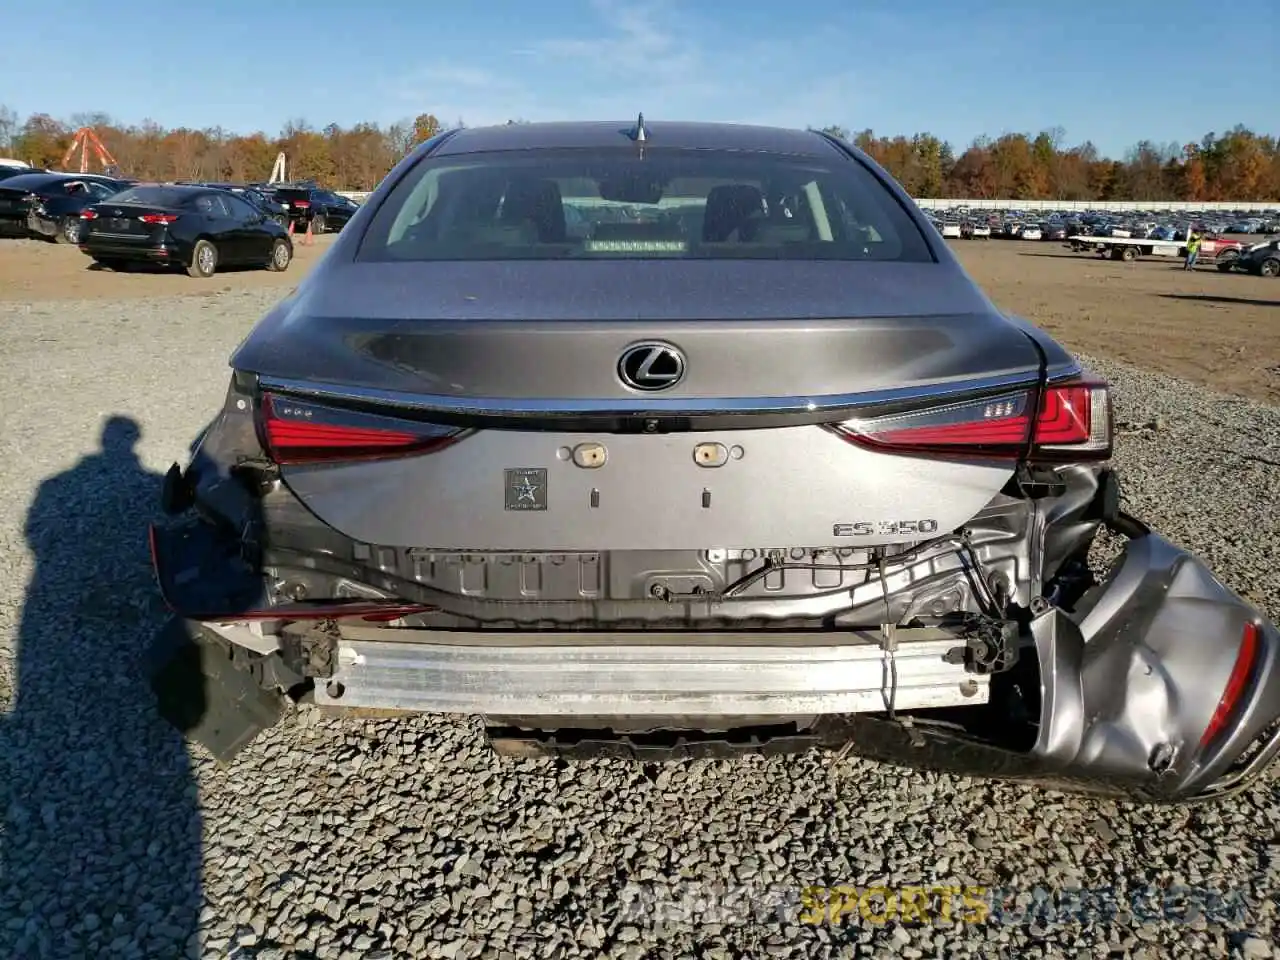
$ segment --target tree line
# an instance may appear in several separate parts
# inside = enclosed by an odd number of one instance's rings
[[[1104,157],[1090,141],[1068,146],[1061,128],[978,138],[961,151],[932,134],[882,136],[869,129],[854,133],[836,126],[824,129],[858,145],[891,172],[913,196],[922,198],[1047,199],[1074,201],[1280,201],[1280,140],[1237,126],[1224,133],[1208,133],[1197,143],[1140,141],[1121,159]],[[91,126],[125,173],[141,179],[266,180],[279,151],[285,152],[293,179],[312,179],[335,189],[369,190],[415,145],[442,130],[441,120],[428,112],[387,126],[362,122],[346,128],[333,124],[318,129],[301,119],[288,122],[276,137],[262,132],[239,134],[223,129],[164,128],[150,121],[128,126],[100,113],[79,114],[63,120],[39,112],[21,119],[10,109],[0,106],[0,154],[43,167],[59,167],[78,127]]]

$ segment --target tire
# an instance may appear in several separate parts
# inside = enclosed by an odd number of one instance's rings
[[[1138,258],[1139,252],[1136,247],[1126,246],[1120,251],[1120,259],[1125,262],[1130,262],[1134,261]]]
[[[318,214],[313,217],[311,225],[313,235],[321,235],[327,231],[327,222],[326,217],[322,214]]]
[[[1264,277],[1273,278],[1280,276],[1280,259],[1270,257],[1262,261],[1259,267],[1259,275]]]
[[[193,249],[191,262],[187,267],[187,274],[194,278],[205,279],[213,276],[216,271],[218,259],[217,247],[211,242],[204,239],[197,241]]]
[[[80,234],[80,222],[78,217],[63,217],[58,224],[58,230],[54,237],[55,243],[75,245],[79,244]]]
[[[292,250],[290,244],[284,238],[277,238],[273,243],[271,255],[267,265],[267,269],[274,272],[283,272],[288,269],[292,258]]]

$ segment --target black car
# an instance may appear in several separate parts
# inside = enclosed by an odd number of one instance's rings
[[[209,277],[223,265],[259,265],[275,271],[287,270],[293,254],[292,244],[285,229],[238,196],[224,190],[200,186],[170,185],[137,185],[122,192],[106,203],[98,204],[83,211],[80,249],[100,264],[114,268],[135,261],[182,266],[192,277]]]
[[[43,169],[19,166],[6,163],[0,163],[0,181],[17,176],[28,175],[35,173],[45,173]]]
[[[101,178],[62,173],[31,173],[0,180],[0,232],[12,236],[36,236],[67,243],[77,243],[81,223],[80,216],[83,210],[116,194],[123,187],[119,182]]]
[[[314,234],[341,230],[359,208],[354,202],[333,192],[314,186],[292,184],[273,186],[273,193],[276,199],[287,207],[288,215],[296,231],[305,230],[309,223]]]
[[[1280,239],[1256,245],[1238,258],[1234,265],[1240,269],[1259,276],[1268,277],[1280,277]]]

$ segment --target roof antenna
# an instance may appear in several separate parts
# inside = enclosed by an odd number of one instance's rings
[[[645,127],[643,113],[639,113],[637,123],[632,133],[632,138],[638,143],[643,143],[647,141],[647,131]]]

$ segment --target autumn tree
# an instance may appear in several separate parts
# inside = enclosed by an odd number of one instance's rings
[[[437,135],[441,130],[441,123],[433,114],[425,113],[419,115],[414,119],[412,127],[412,143],[415,144],[423,142]]]
[[[18,154],[17,158],[38,167],[52,167],[58,165],[71,143],[71,132],[65,125],[46,114],[32,114],[22,126],[13,146],[14,152]]]
[[[1142,139],[1120,160],[1102,157],[1091,141],[1069,146],[1060,126],[1034,133],[1006,132],[997,138],[979,137],[957,154],[950,144],[927,132],[882,136],[871,130],[829,125],[820,129],[855,145],[884,167],[914,196],[986,199],[1131,200],[1238,200],[1273,204],[1280,199],[1280,149],[1276,137],[1237,126],[1222,135],[1210,131],[1198,142],[1178,145]],[[125,172],[142,179],[212,179],[242,181],[265,179],[279,150],[287,154],[290,175],[340,189],[370,190],[415,146],[444,129],[437,116],[429,112],[383,127],[372,123],[330,124],[318,130],[301,119],[290,120],[278,134],[185,127],[166,129],[149,120],[130,126],[101,111],[83,111],[61,120],[44,113],[23,118],[0,105],[0,154],[50,168],[59,166],[77,126],[92,126]],[[460,118],[452,128],[466,126]]]

